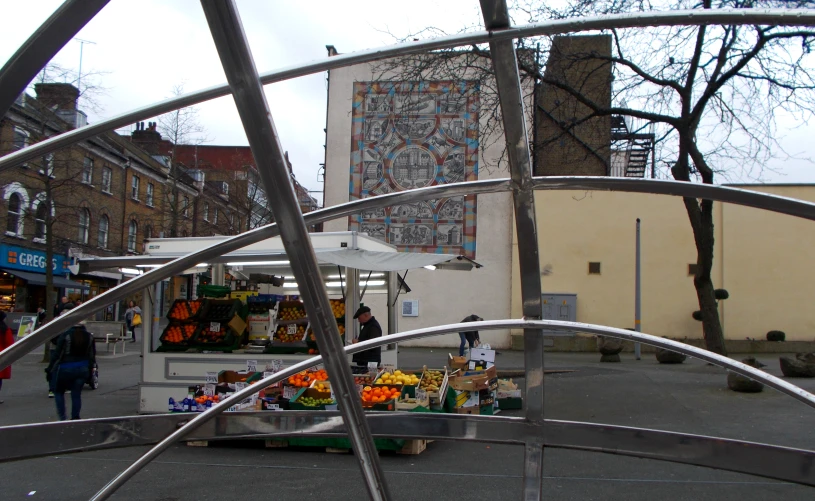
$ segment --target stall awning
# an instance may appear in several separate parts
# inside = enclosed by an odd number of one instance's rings
[[[1,270],[35,285],[46,285],[46,278],[45,274],[32,273],[9,269],[3,269]],[[83,289],[87,290],[88,286],[82,284],[59,276],[53,276],[53,286],[60,288],[64,288]]]
[[[335,250],[316,250],[317,259],[322,263],[343,266],[361,270],[384,272],[406,270],[438,265],[456,259],[456,255],[406,252],[382,252],[353,249],[339,249]]]

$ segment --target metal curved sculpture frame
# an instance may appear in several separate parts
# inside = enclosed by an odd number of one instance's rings
[[[645,334],[595,325],[540,320],[540,273],[534,191],[538,189],[597,189],[697,197],[751,206],[815,220],[815,204],[741,190],[688,183],[600,178],[533,178],[513,38],[601,29],[671,25],[738,24],[815,25],[815,10],[760,10],[748,9],[663,12],[571,19],[512,28],[505,0],[480,0],[486,31],[452,36],[360,52],[257,75],[234,0],[202,0],[202,5],[229,83],[171,99],[51,138],[0,159],[0,171],[49,152],[133,122],[232,93],[278,224],[270,225],[228,239],[210,247],[175,260],[104,293],[0,353],[0,367],[7,366],[54,335],[113,302],[200,262],[280,234],[289,257],[319,344],[337,391],[341,414],[312,415],[308,434],[346,433],[353,443],[371,500],[390,498],[372,441],[372,431],[393,431],[393,423],[414,423],[412,435],[523,444],[525,448],[524,499],[541,499],[544,446],[620,453],[745,472],[813,485],[813,452],[649,430],[543,420],[543,360],[542,328],[580,331],[631,340],[687,354],[758,380],[815,408],[815,396],[795,386],[753,368],[700,349]],[[407,332],[346,347],[343,353],[305,226],[341,217],[365,209],[446,196],[511,191],[515,211],[524,319],[466,324],[471,329],[524,328],[527,401],[525,418],[487,418],[468,416],[363,415],[358,399],[353,396],[350,371],[344,364],[344,355],[386,343],[457,331],[464,326],[456,324]],[[463,183],[380,196],[325,209],[302,217],[288,186],[285,162],[261,85],[344,66],[424,51],[482,43],[489,43],[503,117],[511,179]],[[106,2],[98,1],[80,11],[79,2],[71,0],[39,29],[0,72],[0,106],[30,68],[80,28]],[[217,417],[230,405],[282,378],[316,364],[322,357],[313,357],[238,392],[173,432],[98,492],[94,499],[105,499],[147,463],[176,441],[216,417],[227,422],[244,419],[244,415]],[[773,457],[773,467],[765,471],[745,463],[743,457]],[[28,426],[62,430],[84,427],[85,423]],[[0,428],[0,439],[20,430],[20,426]],[[172,423],[174,417],[133,418],[134,422],[161,420]],[[549,429],[562,430],[567,439],[559,441]],[[60,20],[76,14],[75,21],[60,24]],[[712,451],[725,454],[720,457],[703,453]],[[485,430],[471,435],[473,429]]]

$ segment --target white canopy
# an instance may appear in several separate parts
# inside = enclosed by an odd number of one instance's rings
[[[383,252],[354,249],[338,249],[334,250],[316,250],[317,259],[322,263],[339,265],[361,270],[378,271],[384,272],[391,271],[399,271],[436,265],[457,259],[457,255],[407,252]]]

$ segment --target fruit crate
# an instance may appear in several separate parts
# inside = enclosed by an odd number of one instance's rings
[[[292,301],[282,301],[278,302],[277,306],[276,321],[277,325],[299,324],[308,323],[305,308],[301,301]]]
[[[242,309],[243,305],[241,301],[237,299],[232,299],[218,300],[210,299],[205,302],[200,311],[200,318],[202,322],[229,322]]]
[[[413,388],[413,396],[415,396],[415,388],[424,388],[425,386],[423,382],[428,374],[433,373],[441,373],[441,383],[438,387],[438,390],[426,390],[432,407],[439,407],[445,404],[444,403],[441,397],[447,393],[449,375],[446,367],[439,369],[429,369],[425,366],[423,370],[419,385]]]
[[[306,342],[304,341],[308,325],[306,324],[288,323],[290,324],[278,325],[276,328],[272,337],[272,344],[292,345],[296,344],[306,347]]]
[[[195,334],[194,344],[206,349],[208,347],[218,348],[231,347],[239,342],[239,337],[235,335],[233,329],[229,327],[226,322],[213,322],[207,321],[205,322],[200,322]]]
[[[313,406],[304,405],[301,399],[305,397],[319,400],[324,399],[331,399],[331,392],[321,392],[313,388],[303,388],[295,394],[289,401],[289,408],[292,410],[325,410],[327,405],[334,405],[337,403],[331,404],[321,404]]]
[[[191,343],[198,326],[191,323],[171,322],[170,323],[163,332],[160,337],[161,345],[183,347],[188,347]]]
[[[204,304],[204,300],[192,300],[176,299],[166,315],[166,318],[172,322],[189,322],[197,320]]]
[[[346,312],[345,308],[345,304],[344,300],[340,299],[330,299],[331,308],[335,319],[339,322],[340,320],[344,320]]]

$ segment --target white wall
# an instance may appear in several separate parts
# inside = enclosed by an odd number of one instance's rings
[[[476,261],[485,267],[470,272],[448,271],[411,270],[405,279],[413,292],[400,295],[399,307],[402,299],[419,299],[419,317],[399,317],[399,331],[457,322],[474,312],[486,319],[498,319],[509,318],[511,305],[511,254],[512,208],[509,193],[478,195],[477,205]],[[351,146],[351,107],[354,81],[372,81],[372,72],[368,64],[331,70],[330,78],[325,195],[325,205],[330,206],[348,202]],[[501,141],[484,151],[485,138],[480,138],[479,161],[479,179],[508,177],[506,170],[489,172],[484,167],[484,159],[497,158],[502,149]],[[459,335],[452,334],[404,343],[408,346],[458,347]],[[481,333],[481,340],[498,347],[509,347],[509,331],[493,331]],[[324,231],[348,231],[348,218],[325,223]],[[384,330],[387,317],[386,311],[375,301],[371,305]]]

